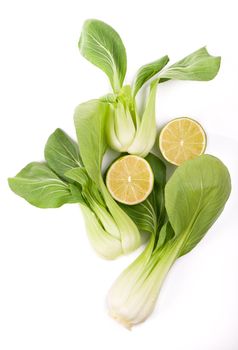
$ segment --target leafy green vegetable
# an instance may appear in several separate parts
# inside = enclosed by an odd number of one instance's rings
[[[206,47],[202,47],[202,48],[198,50],[187,56],[183,59],[174,64],[161,73],[160,78],[161,78],[160,82],[163,82],[163,77],[166,80],[170,79],[179,80],[190,80],[205,81],[212,80],[216,76],[218,72],[220,67],[221,57],[215,57],[210,55],[207,50]]]
[[[164,68],[170,59],[167,55],[155,61],[141,67],[138,71],[132,88],[129,86],[123,86],[123,82],[126,74],[126,51],[121,39],[115,30],[107,24],[97,20],[87,20],[83,27],[79,43],[79,47],[81,52],[84,57],[104,71],[109,77],[114,93],[107,94],[100,99],[100,103],[105,103],[108,107],[105,121],[107,142],[109,147],[118,152],[126,152],[144,157],[149,153],[154,145],[156,137],[156,125],[155,108],[157,84],[173,79],[182,80],[199,80],[204,81],[213,79],[219,71],[220,63],[220,57],[214,57],[210,55],[205,47],[201,48],[168,68]],[[157,77],[150,85],[150,93],[146,103],[146,107],[141,116],[138,113],[136,101],[136,96],[138,92],[146,82],[157,74],[159,73]]]
[[[62,177],[63,177],[74,184],[74,188],[79,188],[82,200],[79,202],[85,221],[88,236],[93,247],[98,254],[107,259],[114,259],[123,253],[120,237],[120,233],[116,223],[108,210],[96,183],[91,179],[85,168],[80,155],[78,145],[65,133],[58,128],[48,139],[45,149],[45,156],[52,169]],[[102,156],[105,151],[106,144],[104,144],[101,156],[98,152],[100,163],[102,160]],[[94,170],[89,167],[91,174],[95,174]],[[86,158],[86,163],[88,166],[88,161]],[[93,178],[97,181],[98,177]]]
[[[104,155],[106,149],[105,128],[105,121],[108,105],[98,100],[92,100],[80,105],[76,109],[74,118],[76,131],[81,155],[86,170],[91,179],[96,183],[105,201],[107,207],[117,225],[120,235],[123,252],[128,253],[137,248],[141,244],[140,235],[137,227],[129,217],[119,206],[113,199],[109,193],[104,183],[101,171],[103,155]]]
[[[135,154],[144,158],[149,153],[155,142],[156,136],[155,104],[158,80],[152,82],[150,92],[145,109],[140,119],[134,105],[136,105],[132,98],[130,89],[128,89],[127,100],[123,95],[122,103],[119,96],[119,101],[114,104],[114,106],[111,106],[107,115],[106,132],[108,144],[111,148],[120,152],[127,152],[131,154]]]
[[[91,19],[92,20],[87,20],[84,24],[79,42],[79,48],[81,53],[85,58],[98,67],[106,73],[111,83],[112,87],[115,92],[119,91],[122,86],[126,72],[127,66],[126,50],[120,37],[116,31],[112,27],[105,23],[99,20]]]
[[[108,305],[110,314],[128,328],[145,320],[153,310],[161,287],[164,279],[176,259],[190,251],[202,238],[221,213],[230,194],[231,188],[230,176],[228,170],[220,160],[210,155],[204,155],[186,162],[178,168],[177,168],[165,187],[165,204],[169,222],[165,223],[160,232],[160,238],[155,246],[155,235],[152,235],[149,244],[145,250],[119,277],[115,282],[110,291],[108,297]]]
[[[45,156],[48,163],[55,172],[74,184],[74,188],[80,189],[80,195],[82,199],[79,203],[83,214],[89,239],[95,251],[103,257],[112,260],[123,253],[120,238],[120,233],[114,220],[107,208],[102,196],[96,184],[89,176],[83,164],[79,151],[78,145],[65,133],[61,130],[57,129],[48,139],[45,149]],[[92,174],[94,173],[92,169]]]
[[[45,157],[48,163],[31,163],[20,172],[15,178],[9,179],[9,185],[14,192],[24,198],[30,203],[38,207],[45,208],[55,208],[67,203],[79,203],[85,220],[88,236],[95,251],[103,257],[112,260],[123,253],[120,237],[120,233],[116,223],[107,208],[104,200],[97,186],[90,178],[82,162],[77,145],[66,133],[59,129],[57,129],[49,138],[45,147]]]
[[[8,180],[10,188],[18,195],[22,197],[27,200],[31,204],[41,208],[56,208],[61,206],[66,203],[71,203],[80,202],[82,199],[77,191],[77,196],[72,194],[73,185],[68,184],[60,178],[48,167],[46,163],[34,162],[29,164],[18,173],[15,177]]]
[[[138,92],[145,83],[160,71],[166,66],[169,61],[169,57],[166,55],[159,59],[143,66],[139,69],[136,75],[135,81],[133,85],[133,96],[135,97]]]

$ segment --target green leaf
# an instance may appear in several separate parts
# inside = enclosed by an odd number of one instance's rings
[[[79,166],[81,167],[83,166],[81,158],[79,152],[79,148],[76,142],[71,139],[64,131],[60,129],[56,129],[54,133],[50,135],[46,144],[45,149],[45,153],[44,151],[46,161],[50,168],[54,171],[62,178],[68,180],[68,179],[65,175],[66,171]]]
[[[135,81],[133,85],[133,96],[135,97],[138,92],[145,83],[151,78],[164,68],[169,61],[169,57],[166,55],[159,59],[143,66],[139,69],[136,75]]]
[[[185,254],[194,248],[197,243],[201,240],[208,230],[216,220],[222,211],[231,191],[231,182],[229,172],[223,163],[218,159],[209,155],[203,155],[195,159],[187,161],[184,164],[177,168],[165,187],[165,204],[169,220],[173,228],[178,239],[184,239],[181,255]]]
[[[116,31],[112,27],[105,23],[98,20],[92,19],[88,20],[84,23],[79,43],[79,48],[82,55],[90,62],[98,67],[106,73],[111,83],[112,87],[115,92],[119,91],[122,86],[126,72],[127,66],[126,50],[120,37]]]
[[[156,202],[154,199],[154,195],[151,194],[146,200],[139,204],[131,206],[128,206],[124,204],[120,204],[121,208],[126,212],[135,223],[139,229],[139,230],[143,232],[144,231],[152,234],[156,234],[157,228]]]
[[[95,183],[99,185],[101,178],[101,169],[102,159],[107,147],[105,137],[105,119],[108,106],[104,103],[98,100],[91,100],[78,106],[75,111],[74,119],[77,136],[82,159],[86,169],[90,177]]]
[[[166,69],[160,76],[161,80],[160,79],[160,83],[169,79],[180,80],[188,80],[207,81],[212,80],[217,74],[219,70],[220,66],[221,57],[215,57],[210,55],[205,47],[203,47],[184,58]]]
[[[78,190],[76,190],[76,187],[70,184],[68,184],[61,179],[48,167],[46,163],[33,162],[29,164],[18,173],[15,177],[8,180],[10,188],[18,195],[22,197],[26,200],[31,204],[38,207],[43,208],[56,208],[61,206],[66,203],[73,203],[83,201]]]

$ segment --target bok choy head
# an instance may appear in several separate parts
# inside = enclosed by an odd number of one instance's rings
[[[125,252],[122,244],[120,231],[116,222],[108,209],[102,194],[95,182],[91,179],[86,170],[79,152],[78,144],[71,139],[67,134],[58,128],[48,139],[45,148],[45,158],[46,162],[34,162],[29,164],[14,177],[9,179],[9,185],[14,192],[25,199],[33,205],[42,208],[55,208],[67,203],[79,203],[84,217],[88,236],[92,246],[99,255],[107,259],[114,259]],[[92,173],[96,170],[92,168]]]
[[[81,155],[87,174],[100,191],[106,207],[116,225],[119,235],[119,239],[121,246],[122,252],[126,254],[138,248],[141,242],[140,234],[136,225],[132,220],[114,200],[109,193],[102,177],[102,160],[107,148],[107,145],[105,135],[105,124],[109,106],[104,102],[97,100],[92,100],[78,106],[75,111],[74,121]]]
[[[144,157],[149,153],[155,143],[156,135],[156,121],[155,114],[156,92],[158,84],[169,80],[196,80],[205,81],[213,79],[219,71],[220,63],[220,57],[212,57],[204,47],[196,51],[169,67],[167,65],[170,58],[166,55],[157,60],[142,66],[137,73],[134,82],[131,86],[127,85],[123,87],[127,66],[127,59],[125,47],[118,33],[109,25],[99,20],[91,19],[85,22],[83,26],[79,42],[79,49],[83,57],[102,70],[108,76],[113,92],[101,98],[101,100],[110,105],[107,115],[106,130],[107,141],[109,146],[114,150],[121,152],[126,152]],[[144,109],[140,115],[137,106],[136,97],[139,90],[149,81],[150,91]]]
[[[165,187],[165,206],[167,214],[167,220],[163,226],[157,233],[152,235],[149,243],[144,251],[119,277],[115,282],[110,291],[107,299],[109,311],[112,316],[124,325],[129,328],[143,321],[150,315],[154,308],[160,290],[163,282],[168,272],[176,260],[181,256],[189,252],[196,246],[219,216],[224,208],[226,202],[230,194],[231,188],[231,182],[229,172],[223,163],[218,159],[209,155],[203,155],[195,159],[187,161],[176,170],[167,183]]]

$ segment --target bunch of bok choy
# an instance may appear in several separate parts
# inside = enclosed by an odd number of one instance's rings
[[[49,137],[45,147],[45,162],[32,162],[25,167],[14,177],[9,179],[9,185],[12,190],[31,204],[40,208],[56,208],[68,203],[78,203],[84,216],[87,233],[92,246],[99,255],[107,259],[113,259],[123,254],[127,254],[138,248],[142,244],[141,234],[147,232],[149,239],[144,250],[137,258],[116,280],[109,292],[107,302],[111,316],[129,328],[145,320],[153,310],[163,282],[169,270],[179,257],[191,251],[204,236],[221,213],[229,196],[231,189],[231,182],[228,170],[218,158],[210,155],[201,155],[194,159],[186,161],[176,169],[166,183],[166,164],[151,152],[157,135],[155,109],[157,86],[169,80],[188,80],[207,81],[213,79],[219,71],[220,57],[212,57],[204,47],[194,52],[171,66],[167,66],[169,59],[167,55],[141,67],[138,71],[132,85],[124,85],[127,66],[126,50],[118,33],[110,26],[98,20],[87,20],[83,27],[79,42],[80,52],[86,59],[101,69],[108,76],[112,89],[110,93],[78,105],[75,110],[74,119],[77,138],[77,143],[59,128]],[[153,190],[144,201],[135,205],[129,205],[118,203],[113,199],[105,183],[102,166],[104,157],[108,149],[119,152],[117,156],[127,153],[143,157],[152,170],[154,178]],[[144,110],[140,115],[137,106],[138,92],[149,81],[149,93]]]

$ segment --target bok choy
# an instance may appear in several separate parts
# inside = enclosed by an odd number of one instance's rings
[[[220,160],[210,155],[204,155],[192,160],[187,161],[178,168],[177,168],[165,186],[165,206],[167,213],[167,220],[161,229],[151,236],[151,238],[145,250],[117,279],[109,292],[107,301],[110,315],[129,328],[142,322],[150,315],[154,308],[160,290],[167,274],[176,260],[183,255],[189,252],[196,246],[219,216],[222,211],[231,191],[231,182],[228,170]]]
[[[99,190],[97,180],[103,183],[101,175],[100,163],[106,148],[104,141],[104,136],[100,134],[104,130],[96,127],[95,131],[98,135],[94,134],[94,146],[95,154],[99,156],[98,160],[92,156],[91,161],[86,161],[86,167],[81,157],[78,146],[66,133],[58,128],[49,138],[45,147],[45,163],[40,163],[34,162],[29,164],[14,177],[9,179],[9,186],[14,192],[25,199],[33,205],[42,208],[56,208],[67,203],[79,203],[84,217],[89,239],[96,252],[103,257],[109,259],[113,259],[138,247],[140,243],[140,234],[135,224],[130,218],[114,201],[107,192],[107,189],[101,184],[102,191]],[[107,197],[107,202],[111,203],[110,212],[103,196]],[[85,157],[85,152],[82,144],[82,156]],[[99,147],[98,153],[96,153],[96,147]],[[91,134],[84,134],[86,138]],[[94,174],[93,179],[89,176]]]
[[[141,242],[139,230],[135,224],[130,218],[119,206],[110,195],[104,182],[102,175],[102,159],[107,147],[105,133],[106,114],[109,106],[106,104],[98,100],[92,100],[78,106],[75,111],[74,121],[81,155],[85,168],[88,174],[100,190],[106,205],[115,222],[119,232],[119,237],[123,253],[128,253],[138,248]]]
[[[123,86],[125,76],[127,67],[127,60],[126,51],[121,38],[117,32],[109,25],[101,21],[92,19],[85,22],[81,33],[79,44],[79,49],[81,53],[86,59],[106,73],[110,81],[113,92],[103,97],[102,100],[110,106],[107,113],[107,120],[106,133],[108,145],[114,150],[121,152],[126,152],[144,157],[149,153],[155,143],[156,135],[156,118],[155,113],[156,93],[158,84],[172,79],[181,80],[190,80],[205,81],[213,79],[219,71],[220,65],[220,57],[214,57],[210,55],[205,47],[198,50],[187,56],[173,65],[166,67],[170,58],[166,55],[155,61],[141,67],[137,72],[134,83],[130,87],[129,85]],[[146,102],[144,110],[140,116],[138,111],[136,99],[137,94],[147,81],[150,81],[150,91]]]

